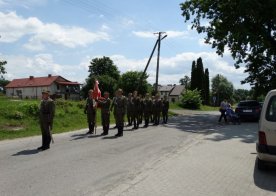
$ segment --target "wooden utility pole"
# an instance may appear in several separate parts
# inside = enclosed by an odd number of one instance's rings
[[[155,89],[155,93],[159,92],[158,91],[158,85],[159,69],[159,62],[160,54],[161,40],[162,40],[168,36],[166,35],[164,35],[162,38],[162,34],[166,34],[164,33],[166,32],[157,32],[159,33],[155,33],[153,34],[158,34],[158,38],[155,44],[153,49],[146,66],[143,73],[142,74],[141,78],[140,79],[140,83],[141,83],[146,72],[151,60],[153,55],[155,51],[157,46],[158,46],[157,65],[156,72],[156,78]]]

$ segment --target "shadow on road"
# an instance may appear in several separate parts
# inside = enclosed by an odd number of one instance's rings
[[[207,134],[218,133],[213,137],[207,140],[218,141],[227,140],[231,139],[240,138],[242,142],[247,143],[254,143],[257,138],[257,130],[258,124],[251,122],[245,122],[240,125],[235,125],[231,123],[227,124],[223,123],[218,125],[218,115],[208,114],[196,114],[194,115],[186,115],[180,116],[170,119],[169,125],[164,125],[169,128],[175,128],[181,131],[195,133],[209,135]]]
[[[113,136],[107,136],[105,137],[101,138],[103,139],[117,139],[119,137]]]
[[[74,139],[71,140],[76,140],[88,138],[86,137],[89,136],[85,133],[81,133],[83,134],[75,134],[70,136]]]
[[[263,171],[258,170],[257,163],[257,161],[255,161],[255,165],[254,172],[253,176],[255,185],[260,188],[264,190],[270,191],[272,192],[276,192],[276,165],[267,165],[267,170]]]
[[[36,149],[27,149],[29,150],[24,150],[20,151],[15,154],[11,155],[13,156],[26,155],[31,155],[36,154],[40,151]]]

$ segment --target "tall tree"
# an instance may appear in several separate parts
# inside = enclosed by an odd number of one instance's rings
[[[196,69],[197,71],[196,63],[194,60],[192,63],[191,78],[191,90],[195,90],[197,87],[197,82]]]
[[[206,68],[204,74],[204,93],[205,91],[204,97],[204,101],[206,105],[210,104],[210,85],[209,76],[209,72],[208,68]]]
[[[202,59],[200,56],[197,60],[196,67],[197,67],[196,71],[197,85],[197,89],[201,92],[201,96],[202,100],[206,100],[204,99],[205,97],[204,80],[204,71]]]
[[[91,60],[89,68],[89,75],[87,79],[86,78],[86,83],[82,89],[83,96],[87,98],[88,91],[93,88],[96,78],[99,82],[99,87],[103,92],[108,91],[113,97],[115,89],[120,78],[120,72],[119,72],[117,67],[109,57],[105,57],[99,58],[95,58]]]
[[[198,33],[206,33],[205,42],[212,45],[216,50],[219,55],[223,55],[225,51],[225,48],[228,48],[236,62],[235,65],[238,69],[241,65],[245,65],[245,71],[250,75],[241,82],[244,83],[248,83],[255,87],[255,92],[264,93],[271,89],[276,88],[276,0],[233,0],[229,1],[211,0],[188,0],[181,4],[182,14],[185,19],[185,22],[192,20],[192,28],[196,29]],[[210,22],[207,25],[206,21]]]
[[[225,99],[232,100],[234,88],[232,83],[227,80],[227,78],[221,75],[217,74],[213,79],[212,77],[212,94],[215,98],[216,96],[216,104],[219,105],[222,100]]]
[[[144,76],[141,81],[141,77],[143,73],[144,72],[133,71],[129,71],[123,74],[122,75],[118,85],[124,90],[124,93],[125,95],[136,90],[137,90],[139,94],[145,95],[147,92],[151,91],[150,86],[147,81],[148,75],[144,75]]]

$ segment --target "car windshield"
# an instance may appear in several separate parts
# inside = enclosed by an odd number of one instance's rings
[[[255,101],[244,101],[242,102],[241,102],[237,105],[242,107],[244,106],[246,106],[253,107],[260,106],[259,102]]]

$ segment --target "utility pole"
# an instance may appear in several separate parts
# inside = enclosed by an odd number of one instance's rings
[[[158,32],[153,34],[158,34],[158,38],[155,44],[153,49],[146,66],[142,75],[140,79],[140,83],[141,83],[144,76],[150,63],[150,62],[155,51],[157,46],[158,46],[158,52],[157,61],[156,76],[155,93],[157,93],[158,89],[158,85],[159,69],[159,62],[160,54],[161,40],[162,40],[168,36],[166,35],[164,35],[162,38],[162,34],[166,34],[164,33],[166,32]]]
[[[165,32],[159,32],[154,34],[158,34],[158,49],[157,60],[156,75],[155,91],[157,94],[158,90],[158,86],[159,70],[159,64],[160,54],[161,40],[162,40],[166,37],[168,36],[166,35],[161,38],[162,34],[165,34]]]

